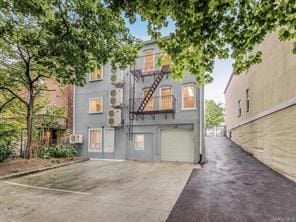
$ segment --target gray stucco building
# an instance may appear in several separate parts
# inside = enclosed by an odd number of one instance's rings
[[[170,80],[170,72],[169,59],[162,53],[154,42],[146,42],[144,47],[139,52],[139,56],[133,67],[125,70],[113,70],[109,63],[101,67],[87,77],[87,84],[83,87],[75,87],[74,94],[74,121],[73,132],[77,135],[82,135],[82,140],[78,141],[79,155],[91,158],[122,159],[153,161],[179,161],[199,163],[204,161],[204,153],[203,94],[203,90],[196,87],[196,78],[188,73],[181,83]],[[162,57],[162,65],[157,65],[158,57]]]

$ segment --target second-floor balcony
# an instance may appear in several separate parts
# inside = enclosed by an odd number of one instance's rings
[[[166,96],[161,96],[151,97],[145,106],[143,110],[140,107],[144,99],[145,98],[139,98],[131,99],[131,107],[130,111],[131,113],[136,115],[163,114],[173,113],[173,115],[176,111],[176,99],[173,95],[170,95]]]

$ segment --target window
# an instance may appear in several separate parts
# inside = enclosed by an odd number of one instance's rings
[[[242,116],[241,115],[241,100],[239,100],[238,103],[238,117]]]
[[[90,98],[89,101],[89,113],[102,113],[103,111],[103,101],[101,97],[97,97],[99,98]]]
[[[144,150],[144,135],[136,135],[135,140],[135,150]]]
[[[249,93],[249,89],[247,89],[246,92],[246,112],[249,112],[250,106],[250,100]]]
[[[102,80],[103,78],[103,68],[101,67],[99,68],[97,68],[93,71],[95,72],[90,73],[89,77],[89,81],[93,81]]]
[[[153,102],[153,98],[151,97],[146,105],[144,109],[144,111],[152,111],[154,106],[152,105],[154,105]],[[149,90],[150,89],[144,89],[144,98],[146,96]]]
[[[195,109],[195,85],[193,84],[187,84],[189,85],[184,85],[182,89],[182,109],[186,110],[187,109]]]
[[[102,147],[102,129],[98,128],[96,129],[89,129],[89,141],[88,150],[91,152],[96,152],[101,151]]]
[[[162,57],[162,65],[165,66],[169,66],[171,63],[171,58],[166,52]]]
[[[165,110],[172,109],[172,91],[170,87],[163,87],[162,89],[161,87],[160,94],[161,98],[160,105],[160,109]]]
[[[154,56],[153,52],[154,54],[153,50],[148,50],[150,51],[145,51],[144,54],[144,72],[147,73],[152,72],[154,67]]]

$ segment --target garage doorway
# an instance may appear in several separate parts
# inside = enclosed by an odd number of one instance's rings
[[[194,143],[193,139],[194,137],[193,130],[191,129],[163,129],[165,130],[161,130],[161,160],[164,161],[170,161],[189,162],[193,162],[194,160]]]

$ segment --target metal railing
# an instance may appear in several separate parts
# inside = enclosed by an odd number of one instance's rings
[[[148,113],[146,114],[155,113],[171,113],[176,111],[176,99],[173,95],[170,95],[166,96],[160,96],[152,97],[148,102],[145,107],[143,111],[141,111],[141,115],[142,114]],[[131,111],[136,114],[137,114],[137,111],[142,102],[144,98],[135,98],[133,102],[133,108]]]
[[[158,52],[158,53],[147,54],[145,55],[137,57],[133,65],[131,65],[130,70],[133,71],[140,71],[142,75],[151,75],[155,74],[159,71],[164,67],[166,68],[170,68],[171,62],[170,58],[166,53],[162,52]]]

